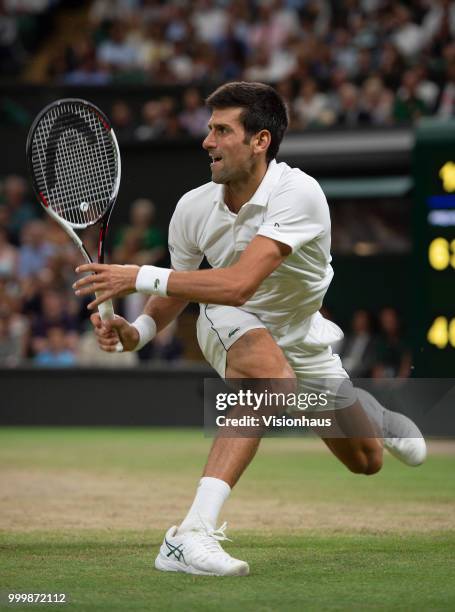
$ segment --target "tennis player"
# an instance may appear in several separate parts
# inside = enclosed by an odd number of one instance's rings
[[[336,379],[348,382],[335,407],[338,415],[364,422],[362,437],[323,438],[330,451],[352,472],[371,475],[381,470],[383,447],[409,465],[419,465],[426,457],[426,445],[416,425],[405,416],[385,410],[369,393],[353,388],[338,356],[333,354],[330,345],[343,336],[341,330],[318,313],[333,275],[330,252],[330,219],[327,201],[317,181],[302,171],[275,161],[288,121],[285,104],[275,90],[265,84],[237,82],[221,86],[206,100],[211,113],[208,134],[202,145],[209,155],[212,181],[186,193],[178,202],[168,230],[172,269],[146,266],[87,264],[76,269],[80,273],[95,272],[75,282],[76,295],[99,294],[89,306],[91,310],[107,299],[137,291],[151,295],[142,315],[132,324],[120,317],[102,324],[98,313],[91,316],[100,348],[113,353],[118,335],[126,351],[138,350],[180,314],[190,300],[201,304],[196,334],[204,356],[222,378],[289,379],[298,385],[312,379]],[[206,575],[248,575],[250,566],[244,561],[235,559],[223,550],[219,541],[225,540],[225,525],[216,529],[219,514],[233,487],[256,453],[261,437],[218,437],[214,441],[193,503],[181,525],[169,528],[155,562],[156,569]],[[213,269],[198,270],[204,255]]]

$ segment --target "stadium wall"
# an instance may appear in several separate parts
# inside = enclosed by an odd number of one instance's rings
[[[216,376],[209,367],[186,368],[180,371],[168,368],[148,370],[143,368],[125,369],[38,369],[34,368],[22,369],[0,370],[0,426],[25,425],[56,426],[60,425],[83,426],[88,425],[137,426],[203,426],[203,385],[204,377]]]

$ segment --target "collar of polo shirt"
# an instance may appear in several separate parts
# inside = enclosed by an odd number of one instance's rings
[[[243,205],[252,204],[263,207],[267,205],[271,193],[278,181],[283,171],[277,163],[275,159],[274,159],[269,162],[267,171],[256,191],[250,200]],[[216,194],[214,199],[214,203],[220,205],[225,205],[224,200],[224,185],[219,183]]]

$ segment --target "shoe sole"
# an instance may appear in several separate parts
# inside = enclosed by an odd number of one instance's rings
[[[207,572],[197,569],[190,565],[184,565],[176,561],[172,561],[166,558],[165,560],[159,553],[155,561],[155,568],[160,571],[175,572],[186,573],[195,575],[214,576],[245,576],[249,574],[249,567],[246,563],[242,566],[235,573],[229,574],[220,574],[213,572]]]

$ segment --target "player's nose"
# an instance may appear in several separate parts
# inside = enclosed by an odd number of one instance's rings
[[[205,150],[209,150],[215,148],[216,144],[212,133],[210,131],[202,142],[202,146]]]

